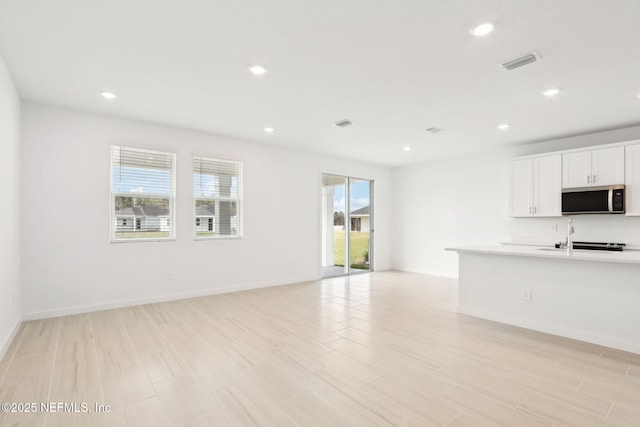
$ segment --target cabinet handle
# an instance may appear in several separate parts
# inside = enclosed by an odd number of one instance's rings
[[[596,175],[593,175],[593,182],[595,185],[596,181]]]
[[[532,214],[532,208],[530,205],[529,209],[529,213]]]
[[[589,175],[587,175],[587,183],[591,184],[589,183],[591,183],[591,176]]]
[[[533,209],[533,213],[536,214],[537,212],[537,207],[534,206]]]

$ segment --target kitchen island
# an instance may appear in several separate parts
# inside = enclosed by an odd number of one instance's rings
[[[484,245],[446,248],[459,254],[459,283],[458,312],[469,315],[598,344],[640,354],[640,251],[630,251],[618,252],[577,250],[571,255],[567,255],[565,250],[539,246],[501,245]]]

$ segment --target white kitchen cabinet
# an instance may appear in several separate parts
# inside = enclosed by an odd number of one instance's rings
[[[625,211],[627,216],[640,216],[640,141],[636,141],[639,143],[626,146],[625,159],[626,163],[625,170]]]
[[[614,185],[623,184],[625,179],[625,151],[624,147],[616,147],[612,148],[602,149],[592,151],[592,186],[609,185]]]
[[[561,156],[558,155],[542,157],[533,159],[534,171],[533,199],[534,215],[548,217],[561,216]]]
[[[533,216],[546,217],[561,216],[561,165],[562,161],[560,154],[529,159],[513,160],[510,165],[510,217],[529,217]]]
[[[562,155],[562,175],[562,188],[573,188],[590,186],[591,180],[591,151],[570,153]]]
[[[569,153],[562,155],[562,168],[563,172],[562,183],[562,188],[574,188],[623,184],[625,177],[624,166],[625,158],[625,147],[615,147],[613,148],[607,148]]]

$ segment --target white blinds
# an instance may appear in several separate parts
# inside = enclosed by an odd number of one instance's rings
[[[241,213],[242,175],[242,162],[229,160],[224,160],[198,156],[194,156],[193,163],[194,211],[195,212],[194,231],[195,238],[241,237]]]
[[[175,163],[175,153],[157,151],[118,146],[111,146],[112,240],[159,239],[170,239],[174,237],[174,223]]]

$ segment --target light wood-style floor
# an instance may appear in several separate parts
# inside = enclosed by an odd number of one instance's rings
[[[456,282],[415,274],[388,272],[352,276],[300,284],[28,322],[23,325],[0,366],[0,402],[68,402],[112,405],[110,414],[56,413],[0,414],[0,426],[166,426],[273,426],[403,425],[459,427],[466,426],[640,426],[640,356],[455,314]]]

